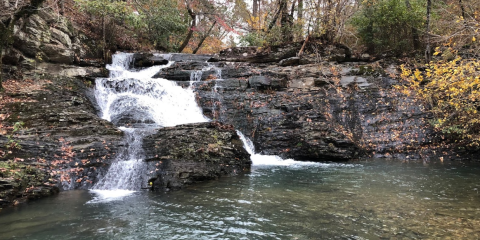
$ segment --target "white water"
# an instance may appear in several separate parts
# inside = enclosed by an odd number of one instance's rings
[[[173,62],[165,66],[156,66],[136,71],[128,68],[134,56],[129,53],[118,53],[113,56],[112,64],[106,66],[110,71],[110,78],[97,78],[96,83],[95,95],[101,112],[100,116],[118,126],[125,134],[125,150],[119,153],[107,172],[91,190],[97,195],[90,203],[109,201],[121,199],[146,186],[148,179],[144,179],[140,176],[147,176],[142,146],[143,138],[147,135],[154,132],[154,128],[190,123],[210,121],[202,113],[195,100],[195,95],[191,87],[186,89],[179,86],[174,82],[158,78],[153,80],[152,76],[163,68],[170,66]],[[277,156],[256,154],[252,142],[239,131],[237,131],[251,157],[254,167],[265,166],[296,166],[315,165],[319,163],[295,161],[289,158],[285,160]],[[191,82],[200,81],[203,71],[215,69],[217,79],[221,77],[221,71],[212,65],[210,65],[204,69],[192,73]],[[169,59],[168,55],[163,57]]]
[[[142,146],[143,138],[147,135],[154,132],[154,128],[190,123],[210,121],[202,113],[195,100],[195,94],[191,88],[184,89],[174,82],[163,79],[155,79],[151,77],[163,68],[170,66],[172,62],[165,66],[156,66],[137,71],[128,68],[133,58],[133,54],[127,53],[118,53],[113,56],[112,64],[106,66],[110,71],[110,77],[97,79],[96,84],[95,95],[101,112],[100,116],[120,127],[125,134],[125,151],[118,154],[108,171],[91,190],[98,196],[90,202],[100,202],[121,199],[146,186],[148,179],[143,179],[139,176],[146,176],[146,164],[143,160],[144,158]]]
[[[314,162],[300,161],[296,161],[292,159],[283,159],[276,155],[264,155],[255,153],[255,148],[253,142],[248,138],[241,132],[237,130],[237,133],[244,144],[244,147],[249,154],[251,154],[252,167],[257,167],[280,166],[285,166],[296,167],[300,166],[321,165],[325,165],[325,164]]]
[[[192,87],[194,82],[200,82],[202,78],[203,74],[203,72],[211,70],[214,70],[215,72],[215,79],[221,79],[221,69],[215,66],[208,62],[205,62],[208,64],[200,70],[196,70],[190,73],[190,87]]]
[[[162,68],[170,66],[172,62],[165,66],[156,66],[139,71],[132,71],[128,70],[128,63],[131,59],[133,54],[125,53],[120,53],[113,56],[113,61],[112,65],[107,65],[107,69],[111,70],[110,78],[97,79],[96,84],[96,96],[97,102],[101,110],[101,117],[116,124],[118,119],[127,116],[136,120],[141,123],[154,123],[161,127],[178,125],[187,123],[202,122],[209,121],[203,115],[195,100],[195,95],[192,89],[183,89],[174,82],[159,78],[156,79],[150,78]]]

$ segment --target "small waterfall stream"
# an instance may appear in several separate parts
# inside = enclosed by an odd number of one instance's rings
[[[203,114],[196,102],[192,86],[194,82],[201,81],[203,71],[215,70],[216,79],[221,79],[221,70],[210,64],[201,70],[192,72],[189,87],[185,89],[179,86],[175,82],[159,78],[154,79],[151,77],[163,68],[170,66],[173,62],[163,66],[156,66],[140,70],[130,69],[134,54],[128,53],[118,53],[113,56],[112,64],[106,66],[110,71],[110,78],[100,78],[96,80],[95,94],[100,111],[100,116],[118,126],[125,134],[124,142],[125,146],[124,150],[117,154],[117,158],[113,161],[108,171],[91,190],[99,196],[91,202],[106,201],[121,198],[135,191],[146,187],[148,179],[143,179],[142,176],[147,176],[147,165],[144,161],[144,152],[142,148],[143,138],[153,132],[157,128],[189,123],[203,122],[210,121]],[[246,149],[250,154],[254,166],[284,166],[313,164],[308,162],[298,162],[290,159],[284,160],[278,156],[256,154],[252,142],[239,131],[236,131],[243,141]],[[169,59],[170,55],[163,55],[164,59]],[[213,90],[216,95],[216,85]]]
[[[96,83],[95,94],[102,118],[110,121],[121,129],[125,134],[125,150],[118,154],[108,171],[92,189],[99,197],[93,201],[123,197],[146,186],[148,179],[143,179],[139,176],[146,176],[146,164],[143,160],[144,158],[142,146],[143,138],[154,131],[151,130],[160,127],[173,126],[181,124],[210,121],[202,113],[196,102],[194,93],[191,88],[184,89],[174,82],[163,79],[155,79],[151,77],[162,68],[170,66],[172,62],[165,66],[156,66],[136,71],[128,67],[133,60],[133,54],[127,53],[120,53],[113,56],[112,64],[106,66],[110,71],[110,77],[97,79]],[[168,55],[162,56],[168,59]]]
[[[255,148],[253,142],[241,132],[237,130],[237,133],[242,141],[247,152],[251,154],[252,166],[255,168],[273,166],[300,166],[315,165],[319,165],[319,163],[314,162],[300,161],[296,161],[292,159],[283,159],[276,155],[264,155],[255,153]]]

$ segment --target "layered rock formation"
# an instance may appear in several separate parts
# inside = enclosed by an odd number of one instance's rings
[[[143,145],[145,150],[146,160],[151,167],[151,180],[153,189],[178,189],[186,185],[201,181],[217,179],[222,176],[227,176],[234,175],[249,171],[251,163],[250,156],[244,148],[242,142],[231,125],[226,125],[216,122],[204,123],[188,124],[172,127],[160,128],[156,133],[145,138]]]
[[[201,82],[194,82],[195,90],[198,94],[198,101],[204,110],[204,114],[214,119],[233,125],[252,138],[257,151],[266,154],[274,154],[299,160],[328,161],[346,160],[359,157],[422,158],[439,155],[457,156],[450,151],[447,153],[438,143],[439,139],[428,123],[429,118],[424,105],[413,96],[407,96],[394,86],[403,84],[395,81],[396,67],[383,61],[373,63],[363,62],[329,62],[324,59],[345,61],[351,59],[349,52],[342,48],[335,50],[335,46],[324,47],[320,55],[308,54],[300,58],[281,58],[291,56],[277,53],[271,56],[263,51],[258,52],[252,48],[240,48],[227,50],[209,60],[215,59],[214,66],[221,69],[221,79],[217,79],[207,71],[203,73]],[[173,80],[185,80],[188,72],[201,70],[207,63],[202,61],[189,64],[178,64],[157,74],[157,76]],[[260,63],[263,55],[267,63]],[[178,82],[186,87],[188,83]],[[283,53],[290,52],[284,49]]]
[[[5,130],[0,137],[0,154],[3,159],[8,159],[27,164],[44,166],[40,168],[49,176],[47,184],[55,185],[63,189],[88,188],[97,180],[97,175],[107,170],[118,149],[122,146],[123,133],[110,123],[98,117],[96,110],[87,96],[88,88],[84,86],[82,82],[69,78],[53,77],[48,80],[24,81],[19,83],[18,89],[11,89],[14,83],[10,82],[4,83],[9,89],[1,95],[2,106],[0,110],[1,122]],[[9,127],[17,123],[23,123],[22,127],[16,131]],[[12,140],[18,145],[11,145]]]
[[[4,64],[21,66],[30,69],[34,69],[36,62],[47,62],[61,64],[98,65],[98,63],[86,59],[92,58],[93,49],[89,48],[90,43],[87,37],[74,28],[72,24],[65,18],[56,14],[50,8],[45,8],[25,19],[21,19],[14,27],[13,47],[7,49],[3,57]]]

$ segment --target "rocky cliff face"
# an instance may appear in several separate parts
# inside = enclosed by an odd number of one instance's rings
[[[4,51],[2,56],[5,91],[0,94],[0,207],[56,193],[60,189],[88,188],[94,184],[99,173],[105,172],[118,149],[122,147],[123,133],[114,126],[98,117],[92,99],[91,91],[85,84],[97,77],[105,76],[107,72],[101,68],[100,62],[86,59],[92,58],[88,39],[78,31],[64,18],[55,14],[49,8],[44,8],[27,18],[19,20],[14,27],[13,45]]]
[[[0,96],[0,157],[2,161],[10,160],[8,166],[23,165],[39,172],[35,176],[45,175],[44,180],[34,180],[35,184],[23,184],[23,182],[32,182],[32,179],[22,180],[25,174],[10,176],[2,176],[9,168],[0,168],[0,181],[8,182],[10,187],[3,187],[0,191],[0,201],[8,205],[20,199],[28,199],[55,193],[59,189],[90,188],[97,180],[97,176],[106,171],[118,150],[122,145],[123,133],[110,123],[98,117],[96,110],[87,96],[88,88],[84,86],[82,82],[75,79],[51,76],[48,80],[44,79],[17,81],[10,80],[4,83],[6,90]],[[14,125],[24,124],[19,128],[15,130]]]
[[[31,73],[41,73],[48,69],[60,73],[65,76],[81,76],[81,72],[73,72],[64,69],[71,69],[70,65],[74,65],[85,67],[84,72],[99,71],[93,67],[101,67],[103,62],[96,59],[96,44],[75,28],[68,19],[55,13],[49,8],[44,8],[26,19],[22,19],[14,26],[13,45],[9,48],[5,49],[2,60],[7,73],[11,74],[16,78],[22,77],[31,78]]]
[[[145,138],[143,145],[145,150],[146,160],[151,167],[152,171],[151,180],[153,189],[178,189],[186,185],[201,181],[217,179],[222,176],[227,176],[234,175],[249,171],[251,163],[250,156],[244,148],[242,142],[231,125],[226,125],[216,122],[205,123],[189,124],[163,128],[159,129],[156,133]]]
[[[401,84],[395,80],[396,66],[382,61],[373,63],[363,62],[342,62],[350,59],[348,52],[331,46],[318,55],[312,54],[299,58],[295,57],[280,59],[290,51],[282,50],[284,54],[276,53],[270,57],[264,57],[270,62],[273,58],[276,63],[260,63],[259,56],[269,54],[249,48],[242,48],[227,50],[209,60],[210,64],[222,69],[221,76],[217,76],[207,70],[203,74],[200,82],[193,83],[198,94],[198,101],[204,110],[204,114],[214,119],[233,125],[252,139],[258,152],[266,154],[276,154],[284,157],[302,160],[333,161],[364,157],[381,157],[407,159],[434,156],[442,151],[438,144],[432,144],[438,140],[428,123],[429,116],[422,103],[413,97],[406,96],[394,86]],[[206,62],[180,63],[157,74],[156,76],[174,80],[187,80],[188,73],[205,69]],[[186,86],[188,83],[178,82]],[[456,156],[450,152],[448,156]],[[333,62],[324,59],[337,60]]]

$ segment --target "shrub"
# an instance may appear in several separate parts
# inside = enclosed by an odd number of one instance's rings
[[[428,64],[426,70],[423,72],[417,69],[413,71],[402,66],[402,78],[408,81],[408,85],[403,91],[410,92],[411,90],[423,99],[429,106],[435,118],[430,122],[434,127],[455,141],[464,143],[469,146],[479,148],[480,139],[480,61],[476,59],[469,60],[458,57],[450,61],[443,60],[438,62]]]

